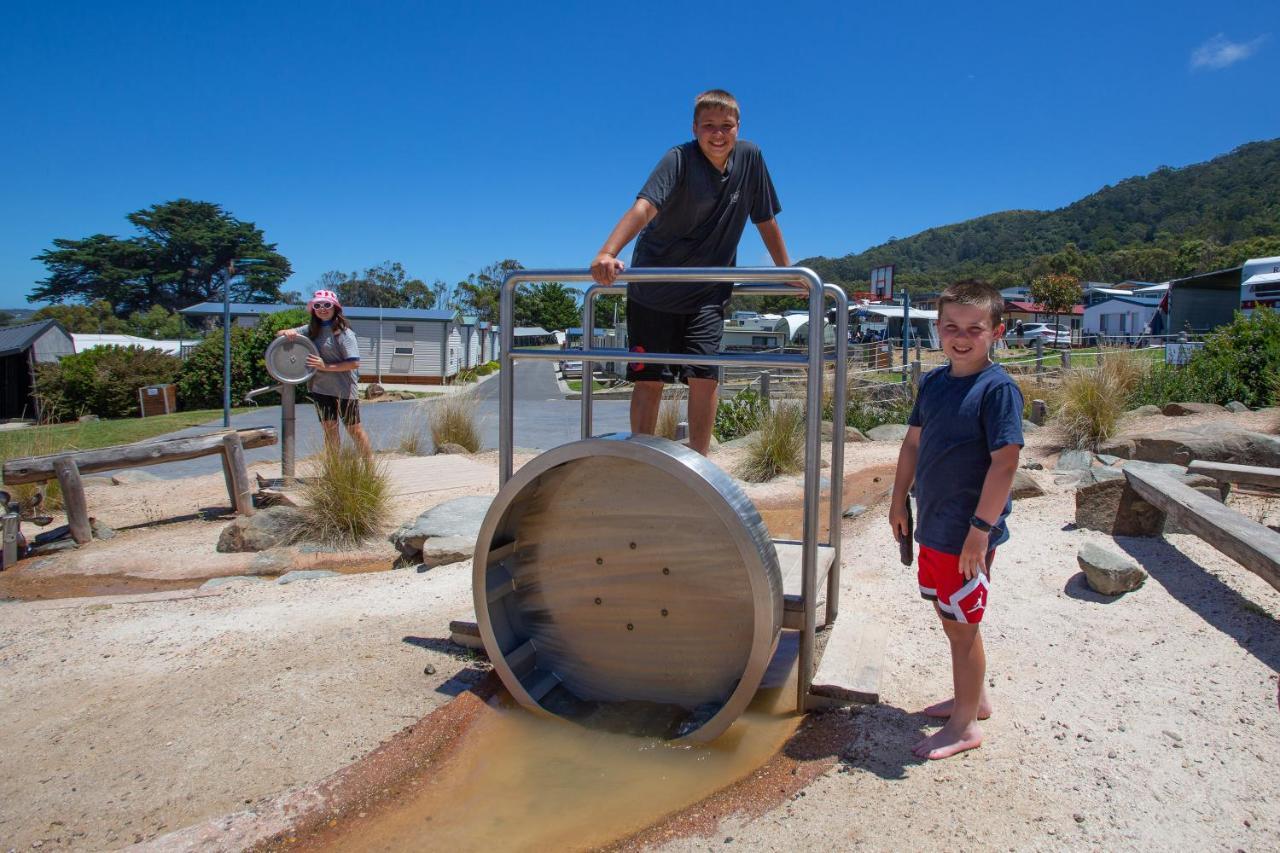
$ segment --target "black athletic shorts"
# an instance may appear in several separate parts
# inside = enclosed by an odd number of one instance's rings
[[[719,350],[723,332],[724,311],[720,305],[705,306],[692,315],[663,312],[640,304],[629,298],[627,304],[627,328],[630,350],[636,353],[646,352],[703,355],[715,355]],[[714,379],[718,378],[718,368],[710,365],[680,365],[652,364],[636,361],[628,364],[627,377],[629,381],[659,381],[671,383],[678,379],[686,383],[690,377]]]
[[[314,401],[318,417],[321,422],[334,422],[340,417],[345,425],[349,427],[360,423],[358,400],[340,398],[335,396],[311,392],[310,395]]]

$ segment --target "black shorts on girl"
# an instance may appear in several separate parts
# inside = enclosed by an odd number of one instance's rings
[[[358,400],[342,398],[330,395],[311,392],[311,396],[314,401],[318,417],[321,422],[335,422],[340,418],[345,425],[349,427],[361,423],[360,418]]]

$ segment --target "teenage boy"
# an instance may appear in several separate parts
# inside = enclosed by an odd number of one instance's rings
[[[759,147],[739,138],[740,112],[737,101],[726,91],[715,89],[701,93],[695,100],[693,127],[695,139],[670,149],[654,169],[629,210],[621,218],[590,265],[593,277],[599,284],[610,285],[625,266],[617,255],[638,235],[631,262],[634,267],[728,267],[736,265],[737,247],[748,217],[755,224],[775,265],[790,266],[790,260],[776,215],[782,210]],[[664,283],[631,284],[628,288],[627,321],[631,351],[710,355],[718,352],[723,331],[724,310],[732,294],[732,281],[696,284]],[[717,370],[712,366],[647,364],[639,360],[628,365],[627,378],[634,383],[630,414],[632,432],[653,434],[657,422],[664,384],[679,379],[689,385],[689,447],[704,455],[708,452],[716,408]]]
[[[964,281],[947,288],[939,299],[939,336],[948,364],[931,371],[923,378],[898,460],[889,519],[896,537],[908,535],[907,499],[913,483],[917,505],[918,579],[921,596],[933,602],[950,645],[954,697],[924,709],[928,716],[948,719],[941,729],[913,746],[915,756],[939,760],[981,745],[983,736],[977,720],[990,716],[991,704],[985,688],[985,654],[979,627],[989,605],[991,567],[996,547],[1009,538],[1005,520],[1011,511],[1010,492],[1022,444],[1022,397],[1016,382],[988,356],[995,341],[1001,340],[1003,299],[996,288],[978,281]]]

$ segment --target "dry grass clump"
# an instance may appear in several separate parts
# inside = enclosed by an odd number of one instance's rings
[[[421,429],[423,420],[428,417],[424,403],[419,403],[409,407],[408,411],[403,417],[399,425],[398,451],[411,455],[422,455],[426,450],[426,443],[425,436]]]
[[[1127,408],[1130,395],[1143,375],[1142,368],[1126,358],[1104,359],[1096,370],[1068,372],[1062,386],[1060,407],[1054,418],[1068,445],[1080,448],[1095,448],[1114,434]]]
[[[467,393],[449,395],[433,402],[429,419],[429,426],[432,440],[436,448],[448,443],[459,445],[471,453],[478,452],[481,447],[481,440],[478,420],[476,413],[477,402],[473,396]]]
[[[318,542],[331,547],[352,547],[371,537],[380,534],[389,517],[390,507],[390,482],[384,463],[363,456],[354,446],[345,445],[336,450],[327,450],[314,458],[311,471],[302,482],[300,492],[306,503],[299,508],[302,518],[294,538]]]
[[[655,435],[672,440],[677,440],[677,428],[681,418],[683,396],[679,396],[669,399],[664,399],[661,403],[655,429]]]
[[[802,467],[804,443],[804,409],[799,403],[785,402],[773,408],[762,420],[758,431],[747,446],[745,458],[739,468],[739,476],[749,482],[765,482],[779,475],[798,472]]]
[[[1062,387],[1056,384],[1050,384],[1042,377],[1037,377],[1033,375],[1015,375],[1014,378],[1022,394],[1023,400],[1023,418],[1029,418],[1031,413],[1031,405],[1033,400],[1043,400],[1049,413],[1054,413],[1061,407]]]

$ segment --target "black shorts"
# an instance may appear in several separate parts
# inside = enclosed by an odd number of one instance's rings
[[[664,312],[640,304],[629,298],[627,304],[627,328],[630,350],[637,353],[645,352],[700,355],[714,355],[718,353],[723,333],[724,311],[720,305],[705,306],[695,314],[681,314]],[[712,379],[718,378],[718,367],[710,365],[675,365],[632,362],[628,364],[626,379],[630,381],[659,381],[670,383],[678,379],[686,383],[690,377]]]
[[[358,400],[341,398],[335,396],[311,392],[310,395],[314,401],[318,417],[321,422],[334,422],[340,417],[345,425],[349,427],[360,423]]]

